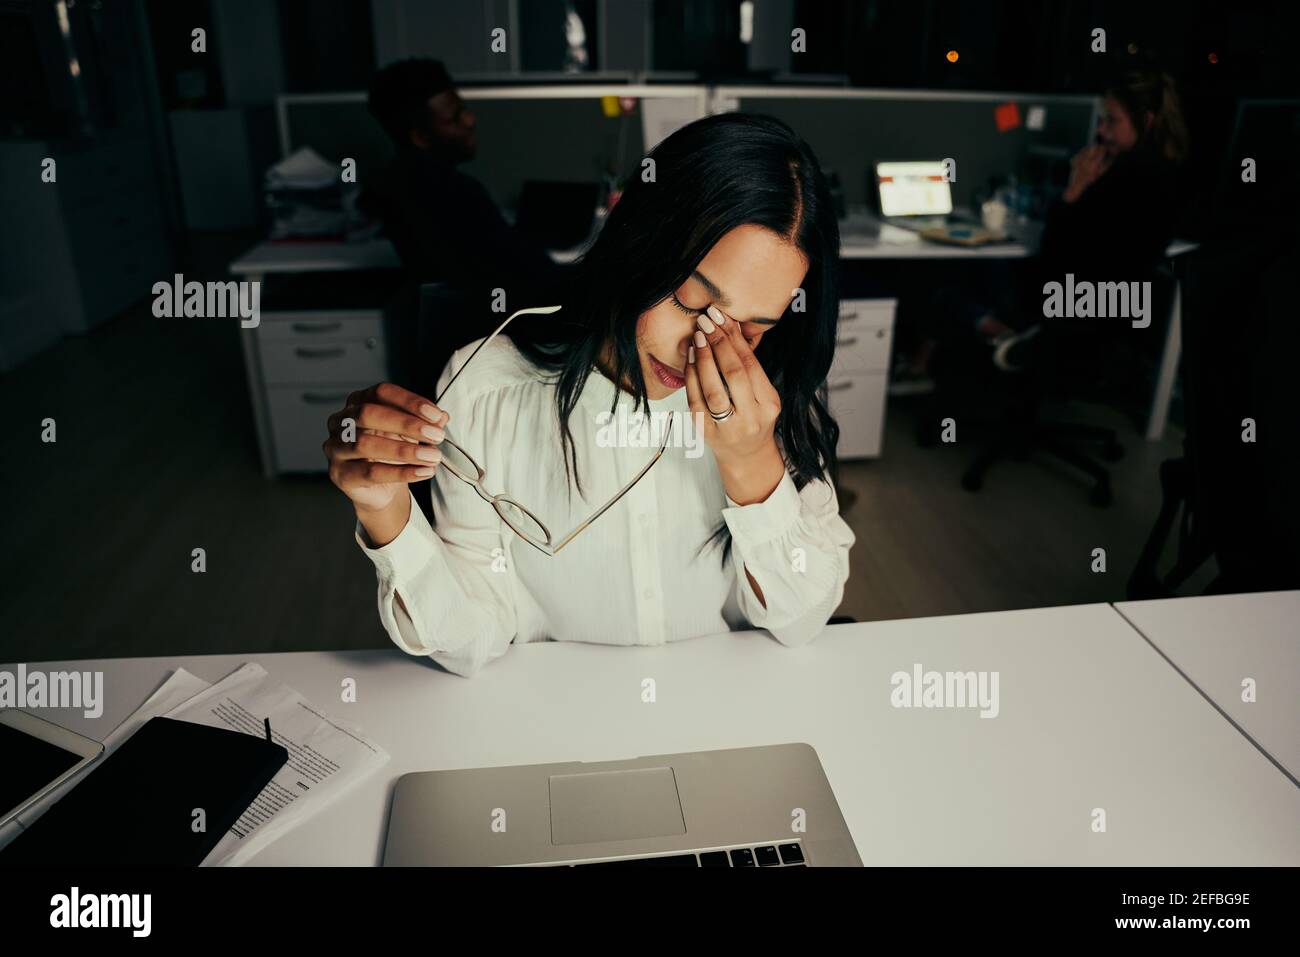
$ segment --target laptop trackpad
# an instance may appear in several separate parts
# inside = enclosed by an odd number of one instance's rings
[[[586,843],[678,835],[687,832],[672,767],[653,768],[550,776],[551,837],[554,845]]]

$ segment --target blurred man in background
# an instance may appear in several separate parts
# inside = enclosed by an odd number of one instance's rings
[[[463,293],[465,308],[460,316],[440,316],[436,328],[426,328],[427,320],[403,337],[409,351],[401,360],[422,377],[435,377],[454,349],[488,333],[502,317],[491,311],[493,289],[505,289],[508,309],[550,302],[564,275],[541,248],[507,222],[482,184],[456,168],[476,156],[476,120],[461,98],[441,61],[411,58],[388,65],[375,76],[369,92],[368,108],[396,145],[396,157],[378,180],[367,185],[367,203],[383,222],[410,278],[417,283],[443,282]]]

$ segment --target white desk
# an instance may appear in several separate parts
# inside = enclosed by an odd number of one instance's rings
[[[1117,603],[1115,607],[1192,683],[1294,778],[1300,778],[1300,590],[1254,594],[1197,597]],[[1256,701],[1242,701],[1244,679],[1255,679]]]
[[[229,272],[256,280],[267,274],[323,272],[380,269],[399,269],[401,263],[395,248],[389,239],[377,238],[359,242],[260,242],[229,264]],[[558,263],[568,263],[577,259],[587,247],[585,243],[571,249],[548,251],[549,258]]]
[[[467,680],[395,651],[130,659],[76,663],[79,668],[104,669],[107,704],[102,719],[89,722],[78,713],[51,713],[50,719],[101,739],[178,665],[214,681],[245,660],[256,660],[326,710],[358,725],[393,754],[388,766],[328,810],[260,853],[256,864],[376,864],[381,858],[393,782],[406,771],[572,760],[600,761],[649,754],[803,741],[816,747],[864,862],[876,864],[1300,865],[1300,791],[1172,669],[1112,608],[1105,604],[836,626],[802,649],[787,649],[760,633],[735,633],[650,649],[547,642],[521,646]],[[966,710],[894,709],[889,676],[918,662],[931,670],[998,670],[1001,714],[992,720]],[[641,681],[648,676],[657,681],[657,703],[641,703]],[[340,682],[356,678],[357,703],[340,704]],[[1106,809],[1108,832],[1091,832],[1092,808]]]

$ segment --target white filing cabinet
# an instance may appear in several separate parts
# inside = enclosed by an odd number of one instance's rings
[[[842,460],[879,457],[881,450],[894,318],[897,303],[896,299],[841,299],[835,356],[825,385],[827,406],[840,428],[837,456]]]
[[[274,293],[263,286],[260,325],[240,331],[264,474],[326,471],[323,449],[329,415],[342,407],[349,393],[389,379],[384,332],[384,308],[401,278],[395,253],[387,241],[352,244],[262,243],[231,264],[231,273],[240,278],[274,285]],[[339,281],[364,275],[355,289]],[[378,280],[376,272],[392,279]]]
[[[326,418],[341,407],[350,392],[387,379],[381,311],[377,310],[313,310],[309,312],[276,312],[264,314],[255,334],[262,389],[266,405],[266,421],[275,468],[279,472],[324,471],[326,462],[321,447],[326,437]]]

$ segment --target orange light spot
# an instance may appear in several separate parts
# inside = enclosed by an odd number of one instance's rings
[[[1218,58],[1217,53],[1211,52],[1208,56],[1208,60],[1211,64],[1215,64],[1218,62]]]
[[[958,51],[954,50],[949,50],[946,55],[946,59],[951,63],[956,63],[959,57]]]

